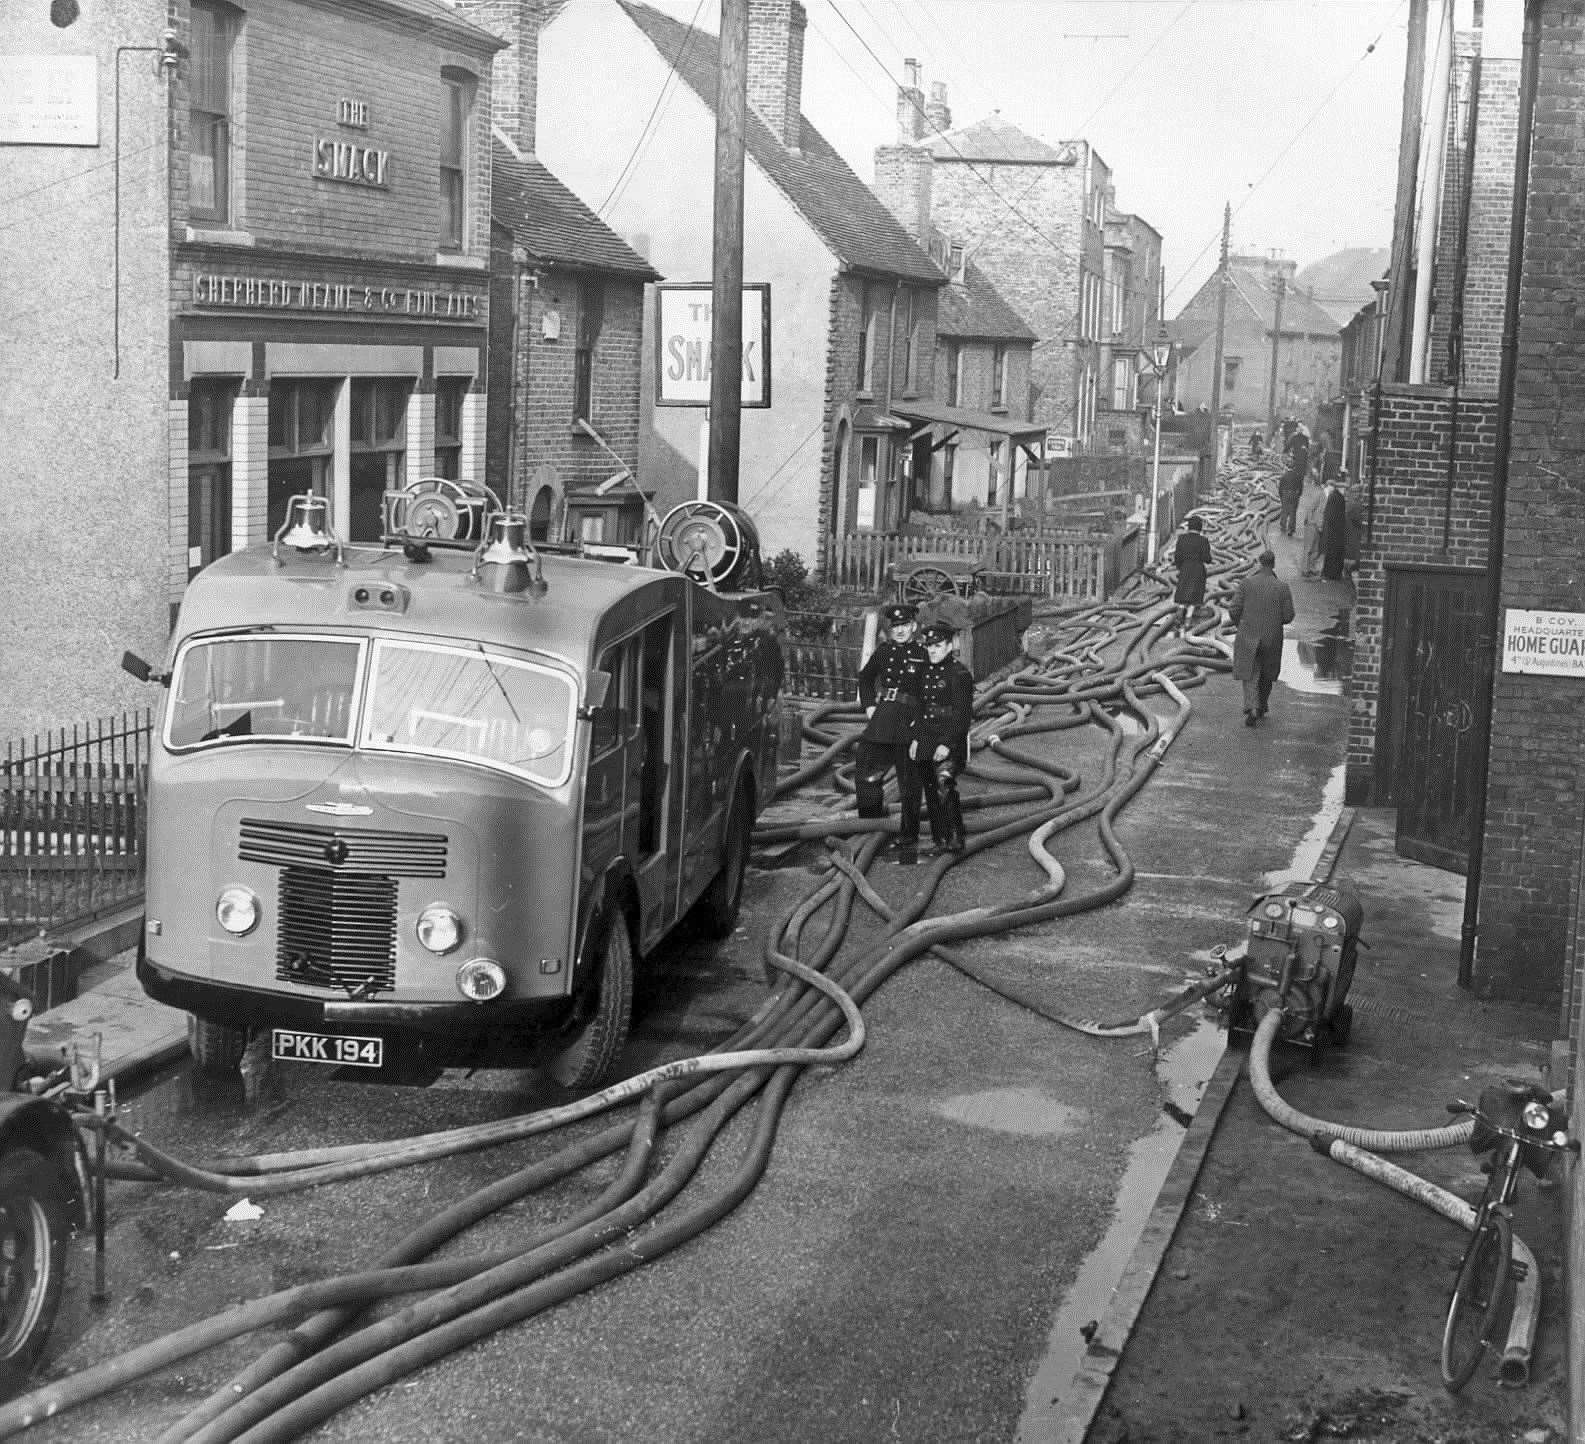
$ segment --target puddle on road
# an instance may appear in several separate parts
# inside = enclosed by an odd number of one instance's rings
[[[1156,1074],[1166,1093],[1162,1113],[1153,1131],[1133,1143],[1115,1199],[1115,1213],[1106,1234],[1086,1257],[1053,1322],[1043,1358],[1027,1388],[1024,1409],[1015,1438],[1017,1444],[1051,1444],[1055,1439],[1082,1438],[1083,1424],[1069,1406],[1078,1404],[1073,1386],[1089,1343],[1080,1329],[1102,1318],[1126,1269],[1181,1144],[1185,1129],[1177,1116],[1192,1115],[1226,1047],[1226,1033],[1211,1019],[1200,1019],[1194,1030],[1167,1048],[1156,1063]]]
[[[1293,690],[1308,694],[1343,695],[1351,674],[1353,644],[1351,634],[1350,610],[1345,608],[1338,611],[1331,626],[1314,638],[1285,638],[1280,680]]]
[[[1086,1111],[1062,1104],[1033,1087],[997,1089],[947,1098],[936,1105],[936,1111],[946,1118],[972,1126],[1028,1136],[1059,1136],[1077,1131],[1087,1119]]]

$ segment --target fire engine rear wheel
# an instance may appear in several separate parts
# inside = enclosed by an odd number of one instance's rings
[[[189,1050],[198,1071],[211,1076],[223,1076],[237,1073],[247,1046],[248,1036],[246,1029],[216,1024],[189,1014],[188,1019],[188,1038]]]
[[[16,1148],[0,1159],[0,1396],[16,1393],[43,1352],[60,1300],[65,1275],[68,1222],[65,1188],[56,1167],[32,1149]]]
[[[726,824],[721,868],[700,900],[700,921],[707,936],[718,939],[730,937],[736,926],[740,910],[744,880],[751,844],[752,818],[747,788],[740,786],[735,797]]]
[[[567,1089],[586,1090],[604,1079],[615,1066],[625,1045],[631,1019],[634,973],[631,939],[625,920],[618,913],[604,925],[595,968],[574,998],[572,1012],[560,1033],[548,1069],[555,1082]]]

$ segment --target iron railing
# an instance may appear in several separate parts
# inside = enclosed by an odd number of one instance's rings
[[[0,947],[104,913],[139,896],[143,883],[144,835],[143,787],[150,748],[152,713],[146,710],[6,742],[0,761]]]

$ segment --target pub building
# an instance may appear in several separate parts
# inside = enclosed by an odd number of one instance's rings
[[[425,476],[483,479],[490,216],[490,65],[502,42],[437,0],[361,0],[356,6],[288,0],[267,4],[190,0],[186,56],[172,89],[171,260],[172,521],[185,512],[186,577],[228,551],[269,540],[282,525],[289,497],[307,490],[329,498],[333,526],[348,541],[379,540],[384,491]]]

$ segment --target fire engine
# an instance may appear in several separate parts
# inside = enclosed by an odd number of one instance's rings
[[[188,1012],[191,1053],[204,1071],[235,1070],[251,1038],[268,1029],[272,1057],[354,1068],[384,1068],[411,1044],[468,1061],[528,1045],[561,1086],[586,1089],[612,1074],[629,1031],[635,967],[690,913],[712,935],[735,928],[754,818],[773,793],[782,673],[780,597],[758,588],[758,544],[750,521],[732,506],[702,501],[678,507],[659,524],[656,566],[616,563],[531,543],[527,524],[480,485],[427,479],[386,495],[383,543],[348,546],[333,533],[324,497],[296,496],[273,543],[223,557],[197,575],[185,593],[164,672],[128,653],[127,670],[165,686],[148,775],[146,914],[137,973],[149,995]]]

